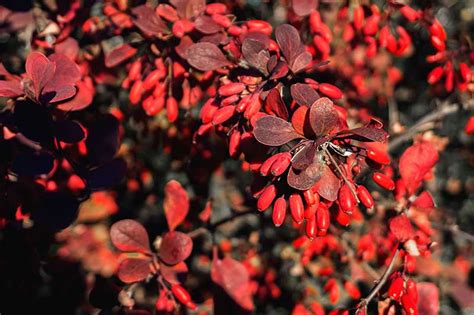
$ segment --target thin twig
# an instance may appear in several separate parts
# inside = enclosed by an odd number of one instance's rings
[[[371,301],[381,289],[385,284],[393,269],[400,250],[398,247],[391,259],[389,266],[387,268],[381,278],[377,284],[371,291],[367,297],[361,300],[361,301],[358,305],[358,310],[362,309],[366,312],[364,313],[367,314],[367,307]]]
[[[428,130],[434,128],[434,122],[438,121],[447,116],[458,111],[460,109],[460,105],[456,103],[449,103],[445,102],[436,110],[424,116],[420,119],[412,126],[405,132],[397,137],[390,141],[388,148],[389,152],[393,152],[400,146],[407,141],[411,140],[414,135],[422,131]]]

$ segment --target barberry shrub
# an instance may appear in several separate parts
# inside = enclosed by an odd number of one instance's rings
[[[212,1],[197,0],[141,1],[130,0],[38,0],[0,5],[0,314],[295,314],[454,314],[473,310],[473,162],[474,106],[472,4],[454,0],[448,4],[417,1]]]

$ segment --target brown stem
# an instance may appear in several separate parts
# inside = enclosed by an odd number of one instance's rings
[[[373,288],[367,297],[361,300],[357,307],[358,311],[362,309],[367,315],[367,307],[370,302],[382,288],[385,284],[393,269],[395,265],[396,260],[399,254],[400,250],[398,247],[392,257],[389,265],[375,287]]]

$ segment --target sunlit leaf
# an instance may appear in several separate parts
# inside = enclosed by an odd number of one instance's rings
[[[166,184],[165,189],[165,199],[163,205],[166,218],[169,228],[172,231],[184,221],[189,211],[189,198],[186,190],[182,187],[180,183],[175,180],[171,180]]]
[[[159,254],[160,259],[164,262],[169,265],[175,265],[183,261],[188,258],[192,251],[193,245],[192,239],[186,234],[178,231],[172,231],[164,234],[161,244]]]
[[[114,246],[120,250],[126,252],[137,252],[146,253],[150,252],[149,241],[148,234],[145,228],[138,222],[134,220],[129,219],[125,219],[117,222],[112,225],[110,230],[110,234],[111,240]]]
[[[301,137],[293,128],[291,124],[285,120],[274,116],[268,116],[260,118],[257,122],[254,131],[254,135],[257,140],[261,143],[268,146],[279,146],[287,143],[290,141]]]

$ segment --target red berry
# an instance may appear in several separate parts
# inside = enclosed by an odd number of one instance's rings
[[[351,214],[357,204],[357,202],[350,188],[347,184],[344,184],[339,191],[339,197],[338,199],[341,210],[349,214]]]
[[[290,195],[289,200],[290,211],[293,219],[297,224],[299,224],[303,221],[304,217],[304,207],[302,199],[299,193],[294,193]]]
[[[372,177],[375,183],[379,185],[381,187],[388,190],[394,190],[395,188],[395,184],[393,180],[389,177],[384,174],[377,172],[375,173],[374,173]]]
[[[359,199],[365,207],[370,209],[371,208],[374,206],[374,201],[372,196],[365,186],[361,185],[359,185],[356,192]]]
[[[276,227],[278,227],[282,225],[285,219],[286,213],[286,208],[287,206],[285,198],[282,196],[275,201],[273,208],[272,218],[274,223]]]
[[[325,83],[321,83],[320,85],[319,83],[319,91],[329,97],[333,99],[340,99],[343,95],[342,91],[334,85]]]
[[[390,158],[387,153],[381,151],[377,151],[369,149],[367,151],[367,157],[372,160],[380,164],[385,165],[389,165],[390,163]]]
[[[392,281],[388,289],[388,293],[389,297],[395,300],[399,301],[404,291],[404,280],[401,276],[397,275]]]
[[[276,187],[272,184],[270,184],[264,189],[262,193],[259,197],[257,203],[257,208],[259,211],[263,211],[269,208],[276,196],[277,190],[276,192]]]

